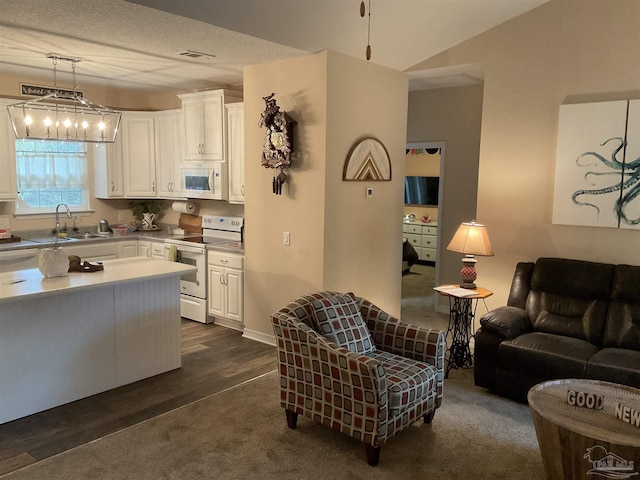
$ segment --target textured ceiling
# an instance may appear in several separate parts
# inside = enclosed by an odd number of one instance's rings
[[[294,57],[329,49],[363,59],[367,40],[367,19],[359,16],[359,0],[116,0],[89,1],[71,0],[0,0],[0,69],[4,72],[41,79],[51,85],[52,62],[44,54],[51,53],[82,58],[77,68],[79,82],[149,89],[201,90],[208,88],[241,86],[243,66]],[[548,0],[371,0],[371,30],[372,62],[403,71],[448,48],[543,3]],[[412,87],[433,88],[449,82],[474,82],[481,74],[476,67],[469,71],[441,72],[448,80],[438,79],[431,73],[412,72],[410,76]],[[199,59],[183,58],[177,54],[186,49],[212,55]],[[59,65],[59,71],[70,71],[67,65]]]

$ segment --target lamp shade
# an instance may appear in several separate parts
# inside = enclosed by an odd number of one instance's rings
[[[465,222],[461,224],[447,247],[448,250],[469,255],[490,256],[494,255],[487,231],[486,226],[473,222]]]

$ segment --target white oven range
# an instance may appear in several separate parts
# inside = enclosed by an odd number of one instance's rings
[[[186,235],[180,239],[165,239],[165,258],[168,258],[170,249],[175,245],[177,261],[197,267],[197,272],[181,276],[180,286],[181,290],[181,316],[202,323],[209,323],[207,312],[207,245],[213,245],[217,244],[227,246],[236,244],[240,246],[243,239],[244,221],[242,217],[210,215],[202,215],[203,235]]]

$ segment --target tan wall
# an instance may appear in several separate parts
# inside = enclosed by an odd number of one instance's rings
[[[327,68],[326,55],[311,55],[295,59],[245,67],[244,72],[245,163],[245,329],[272,335],[269,315],[298,295],[323,288],[323,273],[325,205],[326,111],[326,90]],[[273,170],[261,167],[260,162],[265,130],[257,125],[265,105],[262,97],[276,92],[276,103],[298,123],[294,128],[294,165],[283,188],[283,195],[272,194]],[[282,236],[285,231],[290,232],[291,246],[283,246]]]
[[[408,79],[403,73],[329,51],[327,131],[325,247],[324,288],[342,291],[353,291],[358,295],[370,300],[391,314],[400,316],[402,246],[402,218],[406,132]],[[342,180],[345,160],[355,141],[364,136],[373,136],[385,146],[391,161],[392,178],[390,182],[346,182]],[[373,197],[367,198],[365,194],[366,187],[373,187]]]
[[[429,153],[422,154],[408,153],[405,157],[405,174],[408,176],[439,176],[440,172],[440,166],[441,156],[439,152],[434,154],[427,154]]]
[[[443,150],[444,164],[440,173],[440,187],[443,194],[439,208],[438,225],[438,275],[437,280],[441,283],[460,283],[461,254],[446,251],[446,247],[461,222],[475,219],[482,221],[481,217],[476,218],[476,207],[479,154],[483,99],[483,85],[476,85],[410,92],[408,112],[408,142],[443,142],[445,146]],[[484,282],[485,264],[486,259],[482,258],[478,263],[479,278]]]
[[[599,261],[640,264],[639,231],[551,225],[559,105],[567,103],[633,98],[640,98],[640,62],[637,55],[640,42],[640,3],[636,0],[552,0],[534,10],[457,46],[415,67],[418,70],[449,65],[480,63],[485,73],[478,193],[478,220],[487,224],[496,257],[479,259],[479,282],[497,294],[488,300],[490,307],[505,304],[515,265],[519,261],[532,261],[541,256],[555,256]]]
[[[400,295],[401,193],[398,180],[374,184],[374,197],[365,203],[364,184],[341,182],[343,164],[352,142],[367,133],[378,136],[392,153],[394,163],[404,154],[406,126],[406,84],[398,79],[404,75],[331,52],[326,52],[284,61],[246,67],[244,71],[246,223],[245,300],[245,330],[271,336],[270,314],[300,294],[328,288],[373,295],[371,300],[399,312]],[[260,159],[265,130],[257,125],[264,107],[262,97],[275,91],[278,105],[297,121],[294,133],[295,162],[281,196],[271,193],[272,170],[261,168]],[[291,246],[282,246],[283,231],[291,232]],[[384,110],[376,106],[385,95],[390,98],[383,102]]]
[[[83,82],[81,77],[78,77],[79,90],[83,91],[86,98],[95,103],[114,108],[126,110],[167,110],[181,107],[181,103],[176,94],[183,92],[162,90],[155,91],[107,87]],[[4,97],[20,99],[25,99],[31,97],[20,97],[20,82],[53,87],[53,76],[42,78],[34,77],[28,78],[2,74],[0,78],[0,97]],[[58,72],[58,84],[59,88],[73,89],[73,84],[70,75]]]

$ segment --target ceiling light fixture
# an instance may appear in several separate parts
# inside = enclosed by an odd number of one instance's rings
[[[17,139],[44,140],[60,141],[65,140],[92,143],[111,143],[115,142],[121,118],[121,113],[91,102],[83,97],[79,91],[76,79],[76,65],[82,59],[65,57],[53,54],[47,54],[46,58],[52,58],[54,87],[53,92],[40,98],[7,106],[7,110]],[[74,86],[72,92],[59,90],[57,84],[57,64],[59,60],[71,63]]]
[[[368,8],[365,8],[364,0],[361,0],[360,9],[360,17],[364,17],[368,10],[368,37],[366,51],[366,60],[370,60],[371,56],[370,35],[370,25],[371,21],[370,8],[371,0],[368,0]]]

